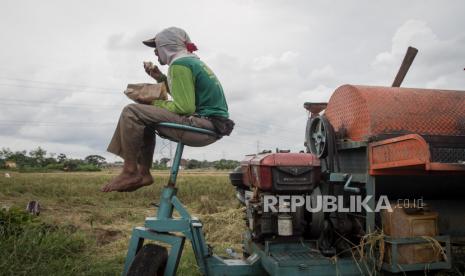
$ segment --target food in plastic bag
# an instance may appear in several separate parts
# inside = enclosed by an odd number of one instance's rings
[[[150,84],[146,83],[141,83],[137,84],[128,84],[127,89],[123,92],[127,97],[137,102],[145,103],[149,103],[155,100],[168,100],[167,94],[167,90],[165,84],[165,83]]]

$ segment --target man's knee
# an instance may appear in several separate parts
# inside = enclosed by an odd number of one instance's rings
[[[123,108],[122,112],[125,113],[132,112],[137,109],[138,104],[134,103],[132,103],[127,105]]]
[[[121,113],[121,119],[126,121],[131,120],[129,121],[134,121],[135,117],[136,118],[138,117],[135,115],[137,112],[137,104],[133,103],[126,105],[123,109]]]

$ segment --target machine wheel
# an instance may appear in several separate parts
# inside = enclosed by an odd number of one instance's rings
[[[311,153],[315,155],[321,159],[326,157],[328,153],[328,130],[327,121],[321,116],[316,117],[308,119],[306,129],[306,140],[305,140],[307,148]]]
[[[135,257],[128,271],[127,276],[163,276],[168,257],[168,253],[166,248],[162,246],[154,244],[145,244],[139,251]]]

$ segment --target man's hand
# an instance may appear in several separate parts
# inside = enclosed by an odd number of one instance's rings
[[[147,74],[154,78],[157,82],[161,82],[165,80],[166,78],[166,76],[160,71],[158,67],[151,62],[143,62],[144,69]]]

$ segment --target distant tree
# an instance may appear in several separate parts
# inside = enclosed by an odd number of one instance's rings
[[[67,156],[65,154],[61,153],[57,156],[57,160],[59,163],[63,163],[67,160]]]
[[[214,163],[214,167],[217,169],[233,169],[241,164],[240,163],[240,162],[234,160],[230,160],[222,159],[218,161],[215,161]]]
[[[27,152],[24,150],[25,151],[20,151],[12,152],[10,151],[6,153],[6,156],[5,161],[11,161],[15,162],[18,167],[30,166],[34,166],[35,164],[35,160],[34,160],[30,157],[26,156]]]
[[[154,169],[161,170],[167,169],[166,163],[162,163],[158,160],[155,160],[152,165],[153,170]]]
[[[199,161],[195,159],[191,159],[189,160],[188,160],[186,168],[189,169],[196,169],[201,168],[202,163]]]
[[[49,157],[46,157],[43,162],[42,167],[47,167],[49,165],[53,165],[58,163],[56,157],[55,159],[56,154],[54,153],[49,153]]]
[[[56,159],[55,158],[51,156],[52,157],[45,158],[43,165],[45,167],[51,164],[56,164],[58,163]]]
[[[29,152],[30,157],[32,158],[35,164],[32,165],[41,166],[45,163],[45,157],[47,152],[39,146],[38,148]]]
[[[8,148],[2,148],[0,151],[0,157],[1,159],[8,160],[13,154],[13,152]]]
[[[160,161],[160,165],[162,165],[166,167],[168,162],[171,160],[168,158],[161,158]]]
[[[65,161],[63,168],[66,171],[76,171],[78,169],[79,165],[83,164],[83,161],[78,159],[69,159]]]
[[[203,160],[201,163],[201,168],[209,168],[213,166],[212,163],[206,160]]]
[[[106,159],[103,157],[99,155],[90,155],[86,157],[85,158],[85,162],[88,164],[95,165],[93,166],[99,167],[104,163]]]
[[[3,168],[5,165],[5,159],[9,156],[9,152],[10,154],[11,152],[12,151],[7,148],[2,148],[0,151],[0,168]]]

